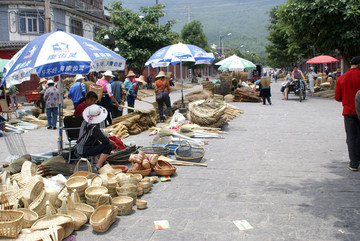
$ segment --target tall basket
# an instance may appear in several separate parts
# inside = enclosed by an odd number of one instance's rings
[[[27,151],[24,142],[20,133],[14,132],[6,132],[0,131],[0,132],[4,137],[7,148],[9,153],[12,157],[11,159],[15,159],[22,156],[27,154]]]

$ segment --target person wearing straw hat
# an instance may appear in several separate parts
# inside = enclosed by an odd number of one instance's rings
[[[84,120],[81,125],[80,130],[79,137],[77,141],[76,149],[78,153],[81,157],[85,157],[94,156],[100,155],[95,167],[95,170],[98,171],[102,166],[111,152],[113,148],[114,143],[107,137],[103,133],[100,129],[99,124],[105,120],[108,115],[108,111],[104,107],[94,104],[85,109],[82,114]]]
[[[142,100],[137,94],[138,94],[139,86],[143,84],[146,84],[146,82],[143,75],[139,75],[141,76],[139,78],[135,78],[135,83],[132,84],[127,93],[127,98],[128,106],[134,108],[135,104],[135,99]],[[128,113],[132,113],[133,111],[134,110],[128,109]]]
[[[135,73],[131,70],[130,70],[126,77],[126,80],[124,82],[125,91],[128,92],[129,89],[134,82],[135,84]]]
[[[39,82],[39,85],[38,90],[40,93],[40,97],[39,106],[41,109],[41,113],[45,113],[45,102],[44,97],[45,91],[47,87],[47,84],[46,86],[47,79],[43,78],[41,78]]]
[[[75,77],[75,83],[71,86],[68,94],[68,98],[69,98],[73,101],[74,107],[75,110],[80,103],[79,101],[84,97],[86,93],[85,84],[81,82],[86,78],[83,75],[79,74],[78,73]]]
[[[155,84],[155,90],[156,96],[161,93],[161,98],[160,99],[156,98],[156,100],[158,103],[159,114],[160,118],[160,122],[164,122],[166,117],[169,113],[171,109],[171,105],[169,93],[170,93],[171,89],[169,81],[166,80],[166,76],[164,71],[160,71],[158,75],[154,78],[156,79]],[[166,106],[165,113],[163,111],[163,105],[165,102]]]
[[[111,85],[109,82],[112,77],[114,77],[114,76],[111,71],[107,71],[103,73],[103,78],[102,78],[95,83],[103,87],[103,95],[99,104],[108,110],[108,115],[106,119],[108,123],[107,126],[112,124],[112,121],[110,113],[112,108],[110,98],[112,101],[114,106],[119,107],[119,103],[118,102],[114,97],[112,90]]]
[[[56,129],[57,118],[58,114],[58,108],[60,96],[60,91],[54,86],[55,84],[53,80],[48,80],[47,83],[48,87],[45,92],[44,97],[44,98],[46,105],[46,113],[47,117],[48,125],[47,129]]]

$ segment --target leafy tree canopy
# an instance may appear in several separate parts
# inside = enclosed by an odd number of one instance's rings
[[[148,58],[158,50],[161,48],[179,41],[179,35],[171,30],[172,27],[176,20],[167,21],[165,25],[159,24],[158,19],[164,17],[165,15],[164,9],[166,5],[160,4],[148,7],[139,7],[140,14],[128,9],[123,8],[122,3],[117,1],[111,4],[110,15],[110,21],[114,24],[114,28],[110,29],[104,29],[100,30],[95,39],[100,43],[113,49],[118,48],[119,50],[119,54],[125,58],[129,67],[136,69],[141,73]],[[108,41],[104,39],[105,34],[111,37]]]
[[[337,50],[345,59],[349,59],[353,56],[360,55],[360,7],[359,0],[311,0],[289,0],[286,4],[280,6],[277,13],[281,23],[281,28],[285,31],[288,36],[288,43],[289,51],[300,52],[305,57],[310,57],[314,46],[317,54],[330,54]]]
[[[196,20],[194,20],[184,26],[181,31],[181,39],[185,42],[183,43],[195,45],[203,49],[208,52],[210,52],[210,47],[206,36],[204,32],[203,31],[203,26],[201,22]]]

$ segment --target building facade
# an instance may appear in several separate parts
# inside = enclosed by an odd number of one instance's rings
[[[0,21],[2,32],[0,36],[0,58],[9,59],[20,49],[35,38],[45,33],[45,0],[0,0]],[[59,29],[93,40],[95,39],[96,33],[99,29],[107,28],[111,27],[111,23],[104,14],[103,0],[50,0],[51,26],[51,31],[55,31]]]

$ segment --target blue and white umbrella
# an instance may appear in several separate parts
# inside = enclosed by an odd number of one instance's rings
[[[194,45],[178,43],[173,45],[167,46],[162,48],[156,52],[149,58],[145,64],[145,66],[160,67],[165,67],[170,64],[174,65],[183,62],[193,62],[211,64],[214,59],[214,55],[212,53],[208,53],[200,47]]]
[[[41,78],[46,78],[63,74],[87,74],[92,71],[124,70],[126,59],[108,49],[100,44],[85,38],[59,30],[55,32],[45,34],[38,37],[29,43],[18,52],[9,62],[4,68],[4,70],[1,84],[8,83],[8,86],[21,83],[30,79],[30,74],[35,73]]]

